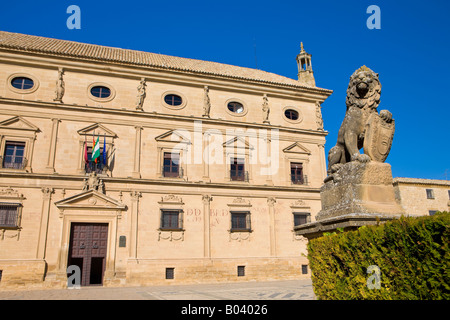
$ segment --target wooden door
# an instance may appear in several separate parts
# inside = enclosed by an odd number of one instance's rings
[[[108,224],[94,223],[72,223],[71,228],[71,236],[69,252],[68,265],[77,265],[81,270],[81,286],[98,285],[102,285],[104,272],[106,265],[106,259],[108,232]]]

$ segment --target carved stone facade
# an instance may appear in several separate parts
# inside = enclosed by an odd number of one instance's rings
[[[67,285],[67,266],[94,258],[104,261],[101,283],[106,286],[283,279],[296,279],[303,276],[302,265],[309,262],[298,253],[306,251],[306,241],[294,233],[294,218],[297,213],[312,221],[321,208],[320,187],[326,174],[324,147],[327,132],[317,128],[316,104],[324,101],[332,91],[263,71],[204,61],[192,65],[189,59],[166,57],[162,66],[158,55],[138,52],[131,59],[125,50],[57,40],[0,32],[0,155],[2,159],[0,171],[0,203],[11,213],[0,228],[0,288],[19,286],[63,287]],[[107,231],[94,247],[88,249],[87,242],[75,244],[78,234],[75,227]],[[19,76],[33,80],[33,87],[22,89],[13,87],[10,81]],[[289,121],[283,112],[287,108],[300,111],[301,122]],[[293,181],[291,174],[293,162],[299,167],[297,174],[308,178]],[[246,277],[237,277],[237,266],[246,266]],[[166,268],[174,268],[174,279],[165,279]],[[90,161],[97,147],[101,155],[95,161]]]

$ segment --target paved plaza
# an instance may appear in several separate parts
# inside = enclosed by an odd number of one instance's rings
[[[208,284],[180,285],[133,287],[107,288],[103,287],[82,287],[81,289],[33,290],[0,291],[0,300],[102,300],[310,300],[315,299],[311,279],[303,279],[301,280],[271,281],[263,282],[251,282]]]

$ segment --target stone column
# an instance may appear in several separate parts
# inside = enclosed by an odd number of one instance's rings
[[[276,203],[276,199],[272,197],[268,197],[267,200],[269,212],[269,228],[270,248],[270,255],[272,256],[276,256],[277,252],[276,251],[276,236],[275,221],[274,204]]]
[[[52,127],[52,131],[51,135],[49,151],[47,165],[45,171],[48,173],[54,173],[55,171],[55,167],[54,169],[56,150],[57,138],[58,130],[60,119],[53,118],[52,121],[53,122]]]
[[[130,191],[131,199],[131,214],[130,219],[131,217],[130,226],[130,241],[129,254],[129,258],[133,259],[137,259],[137,248],[138,228],[138,224],[139,202],[139,198],[142,197],[142,193],[137,191],[132,191],[131,193]]]
[[[210,202],[214,199],[209,195],[204,195],[202,196],[203,206],[203,210],[204,232],[204,258],[211,258],[211,245],[210,224]]]
[[[41,218],[39,228],[39,235],[37,244],[36,259],[40,259],[44,260],[45,258],[48,229],[50,209],[51,203],[51,196],[54,192],[54,189],[50,187],[42,187],[43,197],[41,209]]]
[[[135,126],[136,131],[135,142],[135,146],[134,165],[134,169],[132,173],[132,177],[135,178],[141,178],[140,168],[140,164],[141,144],[141,133],[144,127],[140,126]]]

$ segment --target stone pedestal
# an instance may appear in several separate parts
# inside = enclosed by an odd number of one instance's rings
[[[321,194],[322,210],[317,214],[315,222],[310,223],[298,226],[294,229],[297,235],[302,235],[310,239],[321,235],[325,232],[332,232],[339,228],[346,230],[356,229],[361,226],[377,224],[381,222],[397,218],[404,214],[404,210],[396,200],[393,185],[393,180],[390,165],[386,163],[372,162],[363,163],[355,161],[344,164],[335,175],[334,173],[334,178],[326,182],[321,189]]]

